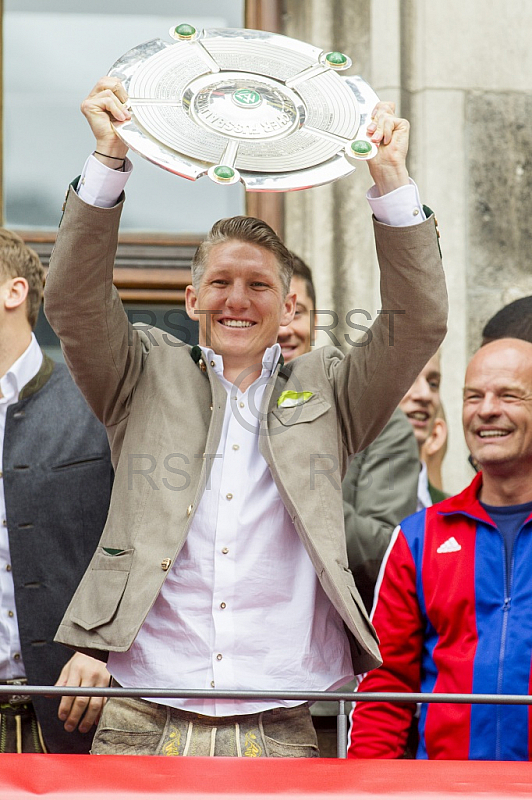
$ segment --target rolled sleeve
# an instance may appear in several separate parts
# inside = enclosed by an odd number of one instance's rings
[[[91,154],[85,163],[77,189],[78,196],[87,204],[104,208],[110,208],[116,205],[132,172],[133,166],[129,159],[125,158],[124,171],[112,169],[106,166]]]
[[[426,218],[420,199],[417,185],[410,178],[410,183],[382,196],[378,196],[376,186],[371,187],[366,196],[376,219],[385,224],[396,227],[405,227],[423,222]]]

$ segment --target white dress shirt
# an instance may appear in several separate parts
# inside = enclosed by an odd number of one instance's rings
[[[43,360],[42,351],[32,333],[31,344],[0,380],[0,442],[1,446],[0,451],[0,680],[7,680],[18,677],[26,677],[22,657],[15,603],[14,583],[11,565],[3,477],[3,450],[7,411],[9,406],[18,402],[20,391],[39,371]]]
[[[122,686],[238,690],[325,690],[340,687],[353,677],[350,651],[343,623],[320,585],[308,555],[285,508],[267,464],[258,449],[259,410],[267,382],[280,356],[278,343],[264,353],[262,375],[243,393],[223,377],[223,359],[208,348],[201,349],[228,393],[222,433],[208,485],[199,504],[186,541],[129,652],[109,654],[108,670]],[[161,703],[211,716],[255,713],[272,707],[298,705],[297,701],[186,700],[159,699]]]

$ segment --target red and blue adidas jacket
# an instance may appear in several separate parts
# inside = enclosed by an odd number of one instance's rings
[[[396,531],[384,560],[377,585],[373,621],[381,642],[382,666],[366,675],[359,687],[360,691],[436,692],[532,694],[531,662],[532,652],[532,514],[522,526],[514,543],[510,574],[507,573],[503,537],[477,499],[482,479],[479,473],[468,488],[460,494],[408,517]],[[532,714],[530,706],[423,704],[420,711],[418,759],[530,760],[532,752]],[[393,758],[402,757],[416,704],[398,705],[362,702],[355,704],[351,720],[349,758]]]

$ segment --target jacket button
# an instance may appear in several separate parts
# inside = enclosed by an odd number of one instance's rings
[[[193,508],[193,506],[194,505],[190,504],[187,509],[187,516],[190,516],[192,512]]]
[[[167,571],[169,568],[171,564],[171,559],[169,558],[165,558],[161,563],[161,568],[163,571]]]

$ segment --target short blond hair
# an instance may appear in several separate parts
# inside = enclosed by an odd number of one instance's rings
[[[278,264],[280,278],[285,296],[288,293],[293,270],[292,255],[275,231],[264,221],[253,217],[243,216],[236,216],[229,218],[224,218],[215,223],[206,238],[198,247],[192,261],[192,283],[197,293],[199,291],[201,280],[205,270],[209,254],[213,246],[233,240],[241,241],[261,247],[273,254]]]
[[[19,235],[4,228],[0,228],[0,273],[5,280],[20,277],[25,278],[29,286],[26,302],[26,314],[32,330],[35,328],[42,300],[45,274],[44,269],[36,252],[26,245]]]

